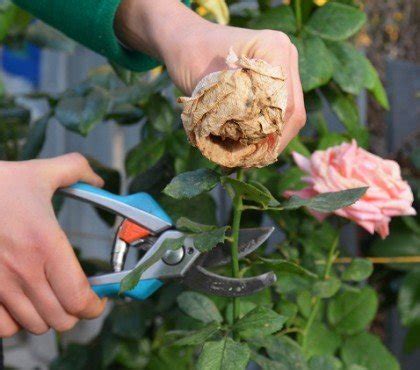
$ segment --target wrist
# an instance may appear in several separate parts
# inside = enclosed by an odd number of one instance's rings
[[[190,40],[195,38],[200,34],[202,29],[210,24],[188,8],[179,0],[155,0],[151,2],[150,0],[123,0],[117,12],[114,26],[117,36],[125,45],[134,50],[144,52],[164,62],[183,45]]]

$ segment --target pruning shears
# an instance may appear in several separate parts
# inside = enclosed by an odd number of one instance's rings
[[[61,194],[87,202],[121,216],[123,220],[116,232],[111,255],[111,264],[114,272],[95,276],[88,278],[94,291],[101,297],[118,296],[122,279],[130,273],[133,269],[124,269],[126,256],[130,247],[136,246],[145,251],[136,266],[142,264],[154,255],[165,240],[185,237],[182,248],[166,251],[162,258],[145,270],[134,289],[127,291],[122,295],[138,300],[143,300],[148,298],[168,281],[173,279],[177,279],[190,288],[210,294],[227,297],[239,297],[253,294],[271,285],[277,280],[274,272],[268,272],[258,276],[246,278],[233,278],[219,275],[208,270],[207,268],[220,266],[231,262],[230,249],[226,243],[216,246],[211,251],[203,253],[195,248],[193,239],[183,232],[176,229],[170,218],[159,204],[148,193],[138,193],[126,196],[116,195],[105,190],[82,183],[78,183],[72,186],[60,190]],[[239,258],[243,258],[254,251],[266,241],[273,231],[271,227],[240,229],[239,244]]]

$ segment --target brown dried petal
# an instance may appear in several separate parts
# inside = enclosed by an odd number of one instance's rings
[[[178,100],[183,104],[182,120],[190,142],[199,149],[205,157],[218,164],[227,167],[262,167],[275,162],[279,153],[280,139],[284,124],[284,116],[287,100],[285,78],[280,67],[274,67],[263,61],[250,59],[243,57],[237,59],[235,55],[229,55],[229,66],[233,61],[237,68],[213,73],[203,78],[196,87],[191,97],[183,97]]]

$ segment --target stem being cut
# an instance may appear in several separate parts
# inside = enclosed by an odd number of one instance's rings
[[[239,236],[241,217],[243,208],[242,199],[242,195],[236,194],[233,200],[233,210],[232,233],[231,253],[232,259],[232,275],[235,279],[239,277],[239,263],[238,250]],[[233,323],[235,323],[239,317],[240,309],[240,303],[239,298],[233,298]],[[243,169],[238,169],[236,178],[240,181],[244,180],[243,179]]]

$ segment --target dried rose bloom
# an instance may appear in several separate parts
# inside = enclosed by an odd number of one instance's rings
[[[280,67],[275,67],[261,60],[255,60],[244,57],[237,58],[232,51],[227,59],[227,65],[233,69],[212,73],[202,79],[195,89],[191,97],[182,97],[178,100],[183,104],[182,121],[191,143],[199,149],[206,158],[222,166],[231,168],[238,167],[264,167],[276,161],[280,150],[280,138],[284,125],[284,117],[287,100],[285,78]]]

